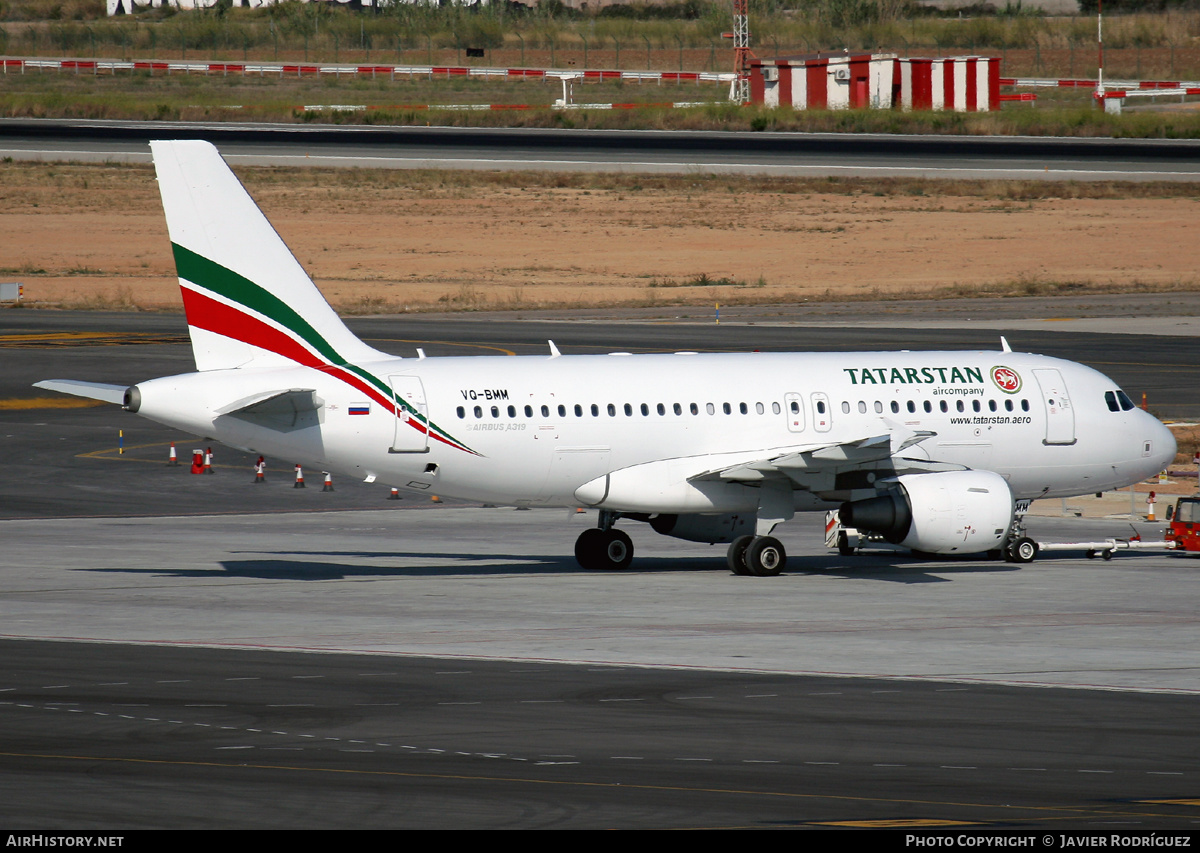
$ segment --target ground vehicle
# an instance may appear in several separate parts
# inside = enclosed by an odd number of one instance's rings
[[[1178,550],[1193,552],[1200,552],[1200,493],[1194,496],[1180,498],[1175,505],[1165,537],[1170,546]]]

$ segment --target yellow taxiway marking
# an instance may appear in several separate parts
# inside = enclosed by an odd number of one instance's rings
[[[91,407],[110,405],[103,401],[73,397],[37,397],[33,398],[20,398],[0,399],[0,410],[10,410],[61,409]]]
[[[914,818],[915,819],[898,819],[835,821],[828,821],[812,822],[808,825],[823,826],[837,826],[867,828],[910,828],[982,825],[977,821],[962,821]]]

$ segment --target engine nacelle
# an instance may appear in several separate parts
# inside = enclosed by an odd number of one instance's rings
[[[993,472],[969,470],[898,476],[896,488],[878,497],[843,504],[839,513],[842,525],[882,535],[887,541],[918,551],[937,554],[975,553],[999,549],[1014,518],[1014,501],[1012,492],[1004,478]]]
[[[689,541],[708,543],[728,543],[740,536],[754,534],[756,517],[752,514],[728,514],[712,515],[690,514],[679,515],[673,514],[659,514],[648,520],[651,526],[657,533]]]

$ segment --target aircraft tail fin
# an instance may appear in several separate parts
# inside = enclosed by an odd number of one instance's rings
[[[382,355],[362,342],[343,324],[212,144],[202,141],[158,141],[150,142],[185,307],[197,370],[202,371],[250,366],[338,365],[376,359]]]

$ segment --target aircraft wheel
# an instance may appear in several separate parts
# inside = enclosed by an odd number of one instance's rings
[[[854,556],[856,549],[849,544],[847,533],[843,531],[838,533],[837,542],[837,546],[840,556],[847,557]]]
[[[634,546],[629,536],[621,530],[613,528],[606,532],[604,545],[601,554],[601,569],[623,569],[628,568],[632,561],[634,553]]]
[[[588,528],[578,538],[575,545],[575,556],[581,567],[590,570],[624,569],[630,565],[633,557],[634,549],[630,538],[623,531],[612,529],[606,531],[595,528]]]
[[[754,536],[746,535],[734,539],[727,552],[727,565],[734,574],[743,576],[749,575],[750,571],[746,563],[746,551],[754,540]]]
[[[1086,558],[1090,560],[1095,558],[1098,555],[1094,549],[1088,549],[1085,553]]]
[[[1027,537],[1022,537],[1014,542],[1011,547],[1011,552],[1013,556],[1013,562],[1022,563],[1029,563],[1033,562],[1039,550],[1038,544],[1033,540]]]
[[[1102,558],[1106,561],[1112,560],[1113,552],[1111,549],[1105,549],[1102,554]]]
[[[753,575],[761,577],[778,576],[786,565],[786,553],[781,543],[772,536],[756,537],[745,552],[745,561],[749,572]]]
[[[583,569],[593,570],[602,568],[601,560],[606,539],[605,532],[597,528],[590,528],[583,531],[577,539],[574,548],[576,560]]]

